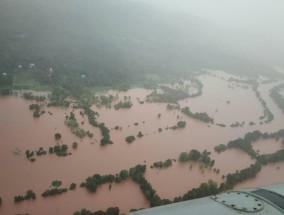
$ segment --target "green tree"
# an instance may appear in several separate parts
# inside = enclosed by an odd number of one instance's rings
[[[107,215],[119,215],[120,210],[119,209],[118,207],[110,207],[112,208],[108,208],[106,212]]]
[[[62,139],[61,138],[61,134],[60,133],[56,133],[55,135],[55,139],[58,140]]]
[[[14,202],[19,202],[24,201],[24,197],[19,195],[20,196],[15,196],[14,198]]]
[[[127,170],[121,170],[120,174],[119,172],[119,175],[123,181],[125,179],[129,176],[129,174]]]
[[[76,184],[75,183],[71,183],[69,189],[70,190],[75,190],[76,188]]]
[[[186,126],[186,122],[184,121],[180,121],[177,123],[177,127],[180,128],[185,128]]]
[[[77,142],[73,142],[72,147],[73,149],[77,149],[78,145],[78,143]]]
[[[141,131],[139,131],[137,137],[141,138],[142,137],[144,136]]]
[[[201,155],[201,154],[198,150],[194,149],[190,151],[188,155],[188,159],[191,160],[196,161],[200,159]]]
[[[135,137],[133,136],[129,136],[125,138],[126,142],[131,143],[134,141],[135,141]]]
[[[60,187],[62,183],[61,181],[55,180],[56,181],[52,181],[52,186],[56,187]]]
[[[184,162],[188,161],[189,159],[188,153],[186,152],[182,152],[179,156],[179,161]]]
[[[33,199],[33,200],[36,199],[36,195],[32,190],[28,190],[26,193],[25,197],[24,197],[26,200]]]

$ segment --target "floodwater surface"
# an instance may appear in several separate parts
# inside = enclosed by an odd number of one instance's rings
[[[225,123],[226,127],[208,124],[191,118],[176,110],[167,110],[167,104],[141,103],[151,91],[143,89],[132,89],[126,92],[120,92],[110,91],[109,94],[118,95],[120,100],[129,95],[133,104],[132,108],[116,110],[103,107],[99,108],[94,105],[92,109],[99,113],[98,122],[103,122],[110,130],[110,136],[114,145],[100,146],[100,140],[102,136],[99,129],[88,124],[87,117],[79,114],[79,110],[74,110],[77,120],[82,128],[95,134],[92,138],[86,137],[82,139],[76,137],[64,123],[65,118],[73,108],[45,108],[46,113],[38,119],[32,117],[33,112],[29,110],[29,105],[33,103],[18,96],[0,97],[0,170],[0,195],[3,200],[0,210],[1,214],[29,213],[34,214],[70,214],[83,208],[93,211],[104,210],[109,207],[118,206],[124,214],[132,208],[150,207],[138,185],[129,179],[119,184],[114,184],[110,190],[107,184],[100,187],[96,193],[91,193],[79,187],[80,183],[93,174],[115,174],[139,164],[147,164],[146,178],[161,197],[171,199],[184,194],[189,190],[211,179],[219,183],[224,182],[223,176],[237,171],[247,167],[255,162],[244,152],[234,149],[219,154],[213,151],[215,146],[244,136],[247,132],[257,130],[273,132],[283,128],[284,117],[278,107],[269,97],[269,90],[273,87],[273,83],[259,86],[260,92],[268,107],[275,116],[275,120],[268,124],[260,125],[258,121],[263,112],[263,108],[251,88],[236,87],[231,89],[231,83],[222,75],[216,76],[204,75],[200,77],[204,87],[202,96],[188,99],[179,102],[181,107],[189,106],[193,112],[206,112],[218,123]],[[239,184],[237,188],[255,185],[263,185],[275,182],[284,181],[283,168],[283,162],[278,164],[265,166],[257,177],[246,182]],[[54,154],[37,157],[35,162],[31,162],[25,158],[25,151],[37,149],[42,146],[47,152],[49,147],[56,144],[54,133],[59,133],[63,136],[59,144],[67,144],[72,155],[65,157],[58,157]],[[210,151],[215,164],[212,168],[201,168],[199,163],[189,162],[181,164],[178,159],[180,152],[188,152],[193,149]],[[54,197],[41,198],[41,193],[50,187],[53,180],[59,180],[63,182],[62,187],[69,187],[71,183],[77,183],[77,189]],[[252,145],[261,153],[270,153],[283,148],[283,143],[272,140],[260,140]],[[36,201],[25,201],[17,204],[13,202],[15,195],[23,195],[29,189],[34,190],[37,195]],[[170,167],[163,169],[149,168],[154,162],[167,160],[172,159],[178,160]],[[131,144],[126,143],[125,138],[131,135],[136,136],[140,130],[144,137],[138,138]],[[177,124],[181,120],[186,121],[186,128],[174,130],[168,128]],[[237,121],[246,121],[243,127],[231,128],[230,124]],[[78,141],[78,149],[72,149],[73,141]],[[251,121],[255,121],[257,125],[251,126],[247,125]],[[115,131],[114,126],[119,126],[122,128]],[[220,170],[217,174],[214,168]]]

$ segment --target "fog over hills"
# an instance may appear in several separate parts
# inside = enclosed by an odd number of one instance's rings
[[[249,55],[258,61],[265,62],[269,64],[280,65],[283,67],[284,45],[283,47],[284,29],[284,15],[283,11],[284,7],[284,2],[281,0],[228,0],[178,0],[174,1],[170,0],[135,0],[137,1],[144,2],[156,7],[187,14],[194,15],[220,27],[221,29],[226,30],[226,34],[222,37],[227,41],[244,55]]]
[[[56,77],[56,81],[63,80],[71,76],[76,77],[81,74],[85,74],[90,77],[88,84],[107,85],[113,85],[125,81],[136,82],[145,78],[147,74],[182,74],[189,71],[199,70],[203,68],[220,69],[239,74],[272,73],[271,65],[257,61],[245,55],[233,45],[226,36],[229,36],[224,29],[196,16],[151,6],[142,2],[126,0],[85,0],[79,1],[73,0],[49,1],[37,0],[1,0],[0,5],[0,70],[9,72],[19,64],[26,65],[33,61],[41,70],[51,67],[60,72]]]

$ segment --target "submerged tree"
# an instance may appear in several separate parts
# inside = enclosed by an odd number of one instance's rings
[[[60,133],[56,133],[55,135],[55,139],[58,140],[62,139],[61,138],[61,134]]]
[[[131,143],[134,141],[135,141],[135,137],[133,136],[129,136],[125,138],[126,142]]]

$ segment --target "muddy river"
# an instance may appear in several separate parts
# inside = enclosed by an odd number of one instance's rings
[[[114,184],[110,191],[107,184],[100,187],[96,193],[90,193],[78,186],[88,177],[96,173],[103,174],[115,174],[124,169],[128,169],[138,164],[147,164],[146,178],[161,197],[170,199],[183,194],[189,190],[211,179],[219,183],[223,182],[222,176],[247,167],[254,162],[246,153],[235,149],[218,154],[213,151],[215,146],[243,136],[249,131],[259,130],[267,132],[273,132],[283,128],[284,116],[277,106],[269,96],[269,90],[279,82],[260,85],[259,90],[268,107],[275,117],[271,123],[260,125],[259,118],[263,112],[263,108],[251,88],[238,85],[227,81],[228,75],[217,73],[213,75],[203,75],[198,78],[204,84],[202,96],[187,99],[179,102],[181,107],[189,106],[193,112],[206,112],[218,123],[227,124],[226,128],[195,120],[184,115],[180,111],[167,110],[167,104],[146,103],[142,104],[136,98],[142,101],[151,91],[143,89],[133,89],[126,92],[118,92],[110,91],[109,94],[118,95],[120,99],[130,96],[133,104],[132,108],[116,110],[103,107],[99,108],[94,105],[92,108],[99,113],[98,122],[104,122],[107,127],[111,129],[110,136],[114,144],[102,147],[99,143],[102,137],[99,129],[89,125],[87,118],[80,115],[78,110],[74,110],[78,122],[84,122],[81,127],[92,132],[94,136],[81,139],[75,136],[64,123],[65,117],[72,109],[54,108],[56,107],[45,108],[46,113],[37,119],[33,118],[33,112],[29,110],[29,105],[34,102],[23,99],[20,95],[16,96],[0,97],[0,192],[3,202],[0,208],[0,214],[15,214],[19,213],[40,214],[72,214],[76,211],[85,208],[94,211],[116,206],[120,208],[122,213],[126,213],[132,208],[150,207],[148,203],[137,184],[129,179],[119,184]],[[179,153],[196,149],[200,151],[207,150],[211,152],[211,158],[215,160],[214,168],[221,170],[218,174],[209,168],[201,170],[199,163],[189,162],[184,164],[174,162],[172,167],[164,169],[151,169],[150,166],[157,161],[163,161],[169,158],[178,160]],[[261,172],[255,178],[239,184],[237,188],[262,185],[284,181],[284,162],[265,166]],[[63,136],[59,144],[67,144],[72,155],[65,157],[58,157],[54,154],[38,157],[33,163],[25,158],[25,150],[32,150],[41,147],[47,150],[56,144],[54,133],[59,133]],[[53,180],[62,180],[62,187],[68,187],[73,182],[77,184],[77,189],[54,197],[41,198],[41,193],[50,187]],[[281,142],[272,140],[260,140],[252,144],[259,153],[272,153],[284,147]],[[14,203],[14,196],[24,194],[28,189],[32,189],[37,195],[36,200]],[[136,136],[140,130],[145,135],[141,138],[137,138],[132,144],[126,143],[125,137],[132,135]],[[186,121],[187,125],[184,129],[171,130],[166,128],[177,124],[181,120]],[[233,128],[229,126],[236,121],[240,122],[245,121],[243,127]],[[79,143],[76,150],[72,149],[72,144],[75,140]],[[249,125],[249,121],[254,121],[256,125]],[[115,130],[114,126],[121,126],[120,130]]]

